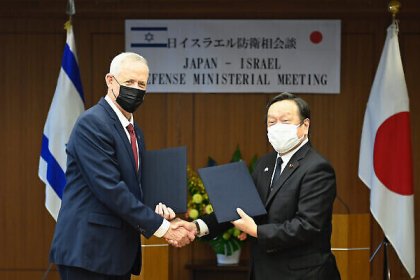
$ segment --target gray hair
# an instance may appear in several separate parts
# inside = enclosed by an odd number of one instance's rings
[[[122,65],[125,63],[134,62],[134,61],[138,61],[144,64],[148,67],[148,65],[147,60],[143,57],[136,53],[130,52],[124,52],[114,57],[110,65],[110,73],[114,75],[118,75],[120,73]]]

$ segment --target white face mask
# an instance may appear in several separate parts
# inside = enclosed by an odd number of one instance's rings
[[[271,126],[267,128],[267,133],[268,139],[271,144],[276,151],[281,154],[286,153],[298,145],[304,137],[298,138],[297,129],[302,123],[298,125],[277,123],[277,124]]]

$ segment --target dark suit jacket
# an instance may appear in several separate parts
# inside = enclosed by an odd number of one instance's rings
[[[332,228],[331,224],[333,203],[336,193],[336,185],[335,174],[332,166],[307,143],[296,152],[287,164],[279,179],[273,186],[273,190],[268,194],[271,179],[274,169],[277,153],[273,152],[263,157],[259,160],[253,173],[253,178],[259,194],[267,209],[267,215],[256,220],[258,227],[258,239],[251,238],[251,271],[255,280],[294,279],[324,279],[329,280],[340,279],[334,257],[331,252],[330,240]],[[212,235],[224,230],[227,225],[218,225],[213,215],[203,219],[207,224]]]
[[[107,102],[102,98],[99,103],[83,113],[75,125],[67,146],[67,165],[66,178],[67,182],[64,192],[50,252],[50,261],[57,264],[78,267],[98,273],[113,275],[121,275],[129,273],[139,274],[141,265],[140,233],[149,238],[162,224],[163,219],[151,209],[142,203],[143,197],[141,186],[141,167],[139,173],[135,169],[134,158],[129,140],[117,116]],[[144,150],[143,133],[135,125],[140,156]]]

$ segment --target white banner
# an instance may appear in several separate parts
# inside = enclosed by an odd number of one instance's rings
[[[341,22],[337,20],[125,20],[126,50],[141,54],[148,60],[150,69],[148,92],[173,92],[194,93],[201,92],[218,93],[254,93],[258,92],[275,93],[284,91],[306,93],[340,93],[340,48]]]

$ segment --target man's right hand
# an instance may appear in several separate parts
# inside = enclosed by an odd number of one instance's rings
[[[176,247],[182,247],[189,244],[195,239],[196,231],[196,227],[194,223],[185,221],[178,218],[172,221],[171,220],[171,225],[169,229],[165,235],[164,236],[165,240],[170,244]]]

